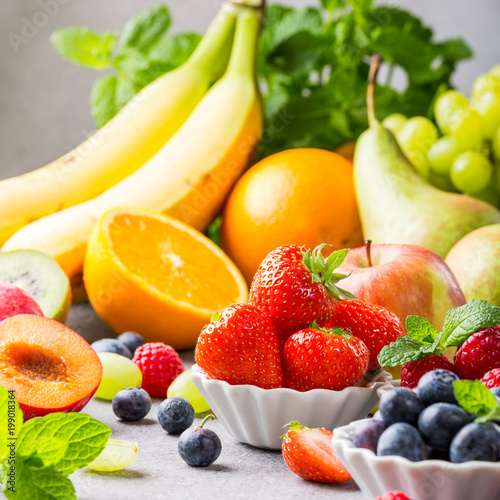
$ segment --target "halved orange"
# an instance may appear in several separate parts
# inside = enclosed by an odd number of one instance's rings
[[[171,217],[157,213],[133,208],[116,208],[105,213],[94,229],[89,241],[84,266],[84,281],[91,304],[105,323],[117,332],[136,331],[145,337],[147,341],[162,341],[179,350],[194,347],[199,333],[214,312],[232,303],[246,301],[248,291],[244,278],[236,267],[220,248],[195,229]]]

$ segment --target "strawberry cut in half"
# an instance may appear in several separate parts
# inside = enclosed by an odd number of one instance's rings
[[[255,306],[247,304],[233,304],[213,316],[212,320],[202,331],[198,339],[195,351],[195,361],[205,372],[209,378],[223,380],[232,385],[248,384],[267,389],[283,387],[284,381],[281,354],[275,329],[269,318]]]
[[[305,480],[327,483],[340,483],[352,480],[351,476],[334,452],[331,446],[332,432],[324,428],[311,429],[303,426],[298,422],[291,422],[285,426],[290,428],[283,437],[282,452],[284,459],[290,470]]]
[[[347,256],[348,250],[339,250],[332,253],[326,260],[320,252],[327,245],[320,245],[311,252],[303,247],[292,245],[279,247],[268,254],[259,267],[254,277],[249,294],[249,303],[258,307],[270,317],[283,344],[292,333],[309,326],[314,320],[323,325],[331,319],[334,309],[335,302],[344,298],[349,299],[355,298],[352,294],[338,287],[337,283],[348,275],[335,272],[336,268],[341,265]]]
[[[337,302],[331,321],[324,327],[328,329],[338,326],[364,341],[370,352],[370,358],[367,370],[370,372],[380,367],[377,357],[383,347],[395,341],[396,339],[405,335],[404,327],[398,317],[392,312],[381,306],[368,303],[357,300],[346,300],[346,301]]]
[[[315,389],[326,389],[339,391],[347,387],[359,385],[366,371],[370,357],[368,349],[362,340],[339,328],[329,329],[321,329],[314,321],[312,327],[298,331],[289,337],[283,349],[283,364],[286,383],[292,389],[304,392]]]

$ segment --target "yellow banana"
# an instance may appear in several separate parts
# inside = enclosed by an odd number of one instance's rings
[[[125,106],[118,115],[80,146],[47,166],[24,175],[0,181],[0,245],[13,234],[28,223],[50,214],[93,198],[134,172],[158,151],[175,133],[189,116],[206,93],[213,82],[219,77],[226,67],[233,37],[237,8],[230,4],[225,4],[190,59],[181,67],[161,77],[146,87]]]
[[[200,230],[204,230],[219,211],[233,184],[245,169],[262,132],[261,105],[255,75],[256,44],[260,27],[260,12],[256,9],[242,9],[238,17],[234,44],[227,72],[211,89],[184,124],[168,143],[141,168],[97,198],[48,216],[25,227],[8,240],[2,250],[6,251],[29,248],[43,251],[56,259],[76,286],[81,279],[84,256],[89,235],[98,219],[109,209],[120,206],[130,206],[162,212],[172,215]]]

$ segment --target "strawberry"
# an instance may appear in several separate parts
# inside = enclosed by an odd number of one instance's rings
[[[343,262],[349,250],[341,250],[334,252],[325,260],[321,254],[321,250],[326,245],[320,245],[312,252],[303,247],[289,245],[279,247],[273,251],[263,260],[254,277],[251,287],[248,302],[258,307],[270,317],[282,342],[293,333],[308,326],[315,320],[322,325],[331,319],[334,308],[334,302],[342,298],[355,298],[350,293],[337,287],[336,283],[347,275],[334,273],[335,269]]]
[[[389,491],[381,497],[376,498],[375,500],[411,500],[404,492],[398,491]]]
[[[496,387],[500,387],[500,368],[496,368],[492,370],[491,370],[484,375],[481,379],[481,381],[486,387],[490,389]]]
[[[289,468],[296,474],[304,479],[312,481],[330,483],[338,483],[347,481],[353,478],[352,477],[335,454],[331,446],[332,432],[324,428],[311,429],[304,427],[298,422],[291,422],[285,426],[291,428],[283,437],[282,451],[284,459]]]
[[[470,379],[480,379],[489,371],[495,368],[500,368],[500,324],[491,328],[484,329],[472,334],[461,346],[454,355],[454,363],[461,378]]]
[[[165,398],[170,384],[185,370],[182,361],[176,351],[170,346],[160,342],[154,343],[147,343],[137,348],[134,354],[133,361],[140,369],[142,373],[142,387],[151,396],[156,397]]]
[[[411,362],[403,364],[401,371],[401,386],[412,389],[416,387],[421,377],[426,373],[438,369],[444,369],[455,373],[457,372],[456,368],[445,356],[439,355],[433,355]]]
[[[365,373],[370,357],[368,349],[363,341],[339,328],[328,330],[319,328],[314,322],[313,327],[301,330],[291,335],[286,342],[283,351],[283,357],[285,380],[290,388],[300,391],[307,391],[320,388],[340,391],[346,387],[358,385]]]
[[[380,367],[377,357],[382,348],[399,338],[405,335],[404,327],[398,317],[392,312],[381,306],[355,300],[348,300],[346,301],[337,302],[332,318],[325,328],[329,329],[337,326],[349,331],[355,336],[361,339],[366,345],[370,353],[370,358],[368,366],[368,371],[372,371]]]
[[[195,351],[196,362],[206,373],[211,378],[225,381],[232,385],[247,384],[255,385],[265,389],[282,387],[284,383],[282,367],[281,354],[275,329],[269,318],[255,306],[247,304],[233,304],[224,309],[220,314],[216,313],[209,324],[202,331],[198,339]]]

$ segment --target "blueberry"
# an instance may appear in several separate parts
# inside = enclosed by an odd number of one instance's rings
[[[178,451],[181,457],[188,465],[192,466],[205,467],[211,465],[220,455],[222,447],[221,442],[216,433],[209,429],[202,428],[207,420],[215,418],[213,415],[208,415],[198,427],[185,430],[178,439]]]
[[[419,396],[423,403],[428,406],[434,403],[443,402],[457,405],[458,404],[454,394],[453,382],[459,380],[459,377],[451,371],[442,369],[438,369],[424,374],[420,379],[417,386]]]
[[[460,463],[474,460],[496,462],[498,458],[500,450],[500,433],[494,425],[490,423],[486,424],[469,423],[459,431],[452,441],[450,447],[450,458],[452,463]]]
[[[387,425],[391,425],[395,423],[402,422],[408,423],[415,426],[417,425],[419,415],[424,408],[424,406],[420,399],[410,389],[398,387],[392,390],[386,391],[383,394],[380,401],[379,407],[383,420]]]
[[[134,354],[135,350],[146,343],[145,339],[137,333],[128,331],[130,332],[125,332],[118,336],[117,340],[123,344],[129,349],[132,354]]]
[[[377,447],[377,455],[382,456],[395,455],[403,457],[413,462],[424,460],[426,448],[423,440],[420,434],[415,427],[407,423],[395,423],[386,429],[380,437]]]
[[[95,342],[90,345],[96,352],[106,352],[115,353],[131,359],[133,358],[133,356],[129,349],[121,342],[116,339],[109,338],[105,338]]]
[[[364,448],[369,449],[376,453],[377,445],[380,435],[384,432],[387,427],[385,423],[380,420],[371,419],[357,426],[351,438],[354,445],[358,448]]]
[[[151,408],[151,399],[148,393],[143,389],[136,387],[131,387],[120,390],[113,399],[112,404],[113,411],[118,418],[127,421],[138,421],[145,417],[149,412]]]
[[[453,438],[461,428],[469,423],[470,417],[464,409],[458,406],[447,403],[434,403],[423,410],[419,417],[418,424],[418,429],[427,444],[431,447],[447,451]]]
[[[500,398],[500,387],[494,387],[489,389],[490,391],[495,397]]]
[[[180,397],[173,397],[165,400],[161,403],[158,409],[158,417],[161,427],[170,434],[180,434],[191,426],[195,417],[195,413],[192,405],[186,400]]]

